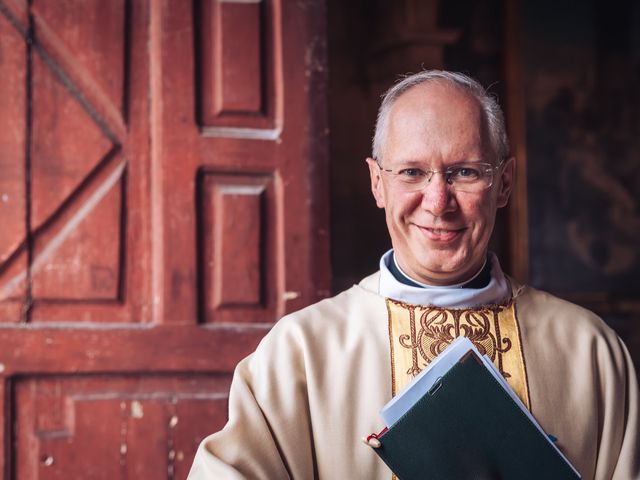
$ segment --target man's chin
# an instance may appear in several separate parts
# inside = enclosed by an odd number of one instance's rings
[[[432,259],[428,260],[423,257],[422,260],[417,262],[420,266],[420,270],[406,273],[419,282],[431,285],[438,286],[453,285],[464,281],[466,272],[459,268],[461,262],[452,262],[452,257]]]

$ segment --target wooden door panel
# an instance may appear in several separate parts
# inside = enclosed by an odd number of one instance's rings
[[[172,15],[158,15],[157,21],[163,34],[156,44],[161,53],[156,58],[172,60],[159,62],[158,96],[164,99],[154,138],[162,140],[157,149],[163,153],[154,158],[158,172],[165,172],[158,180],[152,206],[159,210],[157,217],[172,220],[171,230],[163,230],[163,252],[158,252],[164,277],[157,280],[163,291],[162,318],[166,321],[193,318],[209,319],[213,316],[211,306],[216,304],[215,290],[200,288],[201,299],[194,303],[190,285],[200,275],[198,283],[207,285],[210,278],[216,279],[216,267],[182,247],[191,244],[197,227],[195,217],[184,214],[191,207],[190,200],[195,197],[198,172],[223,172],[229,175],[267,174],[276,179],[274,220],[263,225],[268,231],[266,238],[274,238],[277,264],[269,271],[257,273],[264,279],[276,279],[268,285],[274,289],[275,306],[258,321],[273,323],[284,313],[301,307],[325,295],[328,289],[322,278],[328,278],[325,223],[326,211],[317,205],[326,206],[325,173],[323,166],[326,126],[322,109],[309,100],[322,86],[314,83],[322,73],[323,36],[315,30],[323,25],[312,16],[322,13],[322,2],[301,5],[288,2],[266,0],[261,2],[211,2],[218,9],[231,8],[230,21],[261,12],[263,35],[260,89],[265,92],[266,103],[274,106],[265,113],[231,112],[203,125],[198,123],[198,112],[217,109],[208,103],[216,96],[203,94],[198,85],[222,91],[219,69],[234,68],[234,64],[225,64],[216,71],[216,61],[202,56],[202,52],[217,52],[235,42],[233,49],[237,52],[255,50],[255,36],[237,36],[231,28],[226,30],[213,21],[202,21],[195,51],[201,56],[184,55],[192,48],[193,39],[183,34],[194,26],[193,12],[178,7],[178,1],[170,1],[165,11]],[[256,83],[240,82],[237,86],[243,98],[252,98],[251,89],[258,88]],[[210,218],[201,221],[215,235],[225,230],[214,226],[216,219]],[[226,272],[238,272],[245,266],[241,261],[236,269],[232,267],[234,258],[229,258]],[[240,6],[236,3],[260,3],[259,7]],[[225,239],[211,239],[212,244],[225,245]],[[285,77],[289,86],[284,98]],[[217,47],[207,46],[206,41],[213,41]],[[196,306],[204,308],[204,312],[193,311]],[[273,88],[269,88],[270,77],[274,79]],[[170,254],[176,251],[184,252],[179,256]],[[201,266],[194,271],[194,262]]]
[[[25,273],[28,268],[29,260],[25,242],[24,241],[0,267],[0,323],[17,323],[22,321],[26,318],[25,305],[27,298],[27,281]]]
[[[32,89],[31,195],[31,226],[33,230],[33,255],[29,277],[32,287],[33,302],[66,301],[118,301],[121,297],[122,271],[123,185],[124,164],[119,151],[126,138],[117,139],[102,111],[122,110],[125,30],[124,2],[68,2],[34,1],[31,10],[35,22],[34,33],[40,47],[33,56]],[[57,317],[39,313],[40,319],[56,321]],[[92,89],[88,84],[103,95],[84,94]],[[84,309],[83,321],[94,320]]]
[[[31,13],[35,16],[37,35],[44,46],[58,57],[67,57],[67,64],[73,64],[73,69],[102,91],[105,101],[113,105],[119,112],[124,112],[126,91],[123,87],[125,83],[126,59],[126,52],[130,45],[126,45],[127,35],[127,21],[130,20],[129,2],[122,0],[66,0],[62,2],[54,0],[31,0]],[[65,72],[69,71],[69,65],[65,65]]]
[[[268,323],[273,322],[276,315],[278,282],[280,277],[278,269],[281,264],[281,253],[277,248],[275,224],[282,206],[278,204],[280,198],[278,181],[268,174],[224,174],[205,171],[200,178],[201,188],[199,208],[201,213],[200,233],[202,276],[201,294],[205,302],[202,322],[241,323],[247,322]]]
[[[18,123],[15,119],[24,119],[25,110],[25,82],[26,72],[24,61],[26,49],[22,38],[4,17],[0,17],[0,57],[5,66],[13,71],[13,75],[0,77],[0,111],[5,112],[0,118],[0,167],[2,171],[0,178],[0,210],[3,221],[3,233],[0,237],[0,264],[4,263],[16,250],[25,239],[25,182],[24,159],[26,148],[26,142],[24,125]]]
[[[326,221],[326,129],[324,107],[323,2],[207,0],[69,0],[0,0],[0,86],[14,97],[0,96],[0,222],[8,230],[0,241],[0,321],[11,323],[0,330],[0,471],[7,478],[185,478],[198,442],[225,422],[228,385],[237,361],[249,354],[280,316],[326,295],[329,280]]]
[[[121,162],[115,168],[105,169],[107,174],[95,176],[93,184],[82,195],[78,196],[69,204],[67,209],[51,227],[37,233],[34,243],[34,256],[31,268],[32,294],[35,300],[73,300],[86,302],[105,301],[121,302],[122,266],[122,236],[123,198],[125,190],[125,165]]]
[[[27,68],[24,60],[28,51],[22,37],[6,16],[0,14],[0,59],[2,59],[2,71],[10,70],[12,75],[0,75],[0,138],[0,218],[2,222],[2,235],[0,235],[0,321],[19,321],[21,317],[21,310],[26,294],[26,283],[20,280],[10,281],[27,268],[26,231],[26,194],[25,161],[27,134],[24,121],[27,110],[26,93]],[[24,11],[19,18],[24,19]]]
[[[20,330],[19,337],[13,329],[0,328],[0,378],[22,377],[39,373],[52,375],[62,372],[80,374],[155,372],[192,372],[209,373],[232,372],[238,362],[253,351],[268,328],[263,326],[241,329],[236,326],[193,329],[191,325],[177,323],[160,327],[123,327],[119,325],[94,326],[90,328],[69,328],[64,324],[47,324]]]
[[[33,55],[32,77],[32,135],[30,164],[32,189],[31,202],[31,225],[34,230],[42,227],[67,202],[72,201],[71,196],[86,181],[88,176],[102,161],[110,158],[109,154],[114,146],[111,140],[87,112],[89,105],[82,105],[79,98],[62,82],[66,79],[59,76],[52,69],[54,65],[46,63],[40,55]]]
[[[38,377],[22,379],[15,384],[14,402],[17,407],[15,432],[16,452],[16,478],[43,479],[59,479],[168,478],[185,478],[200,439],[209,432],[222,426],[226,420],[227,396],[230,380],[228,376],[130,377],[106,376],[83,377]]]
[[[23,178],[9,177],[7,181],[13,190],[22,193],[23,211],[15,209],[22,217],[22,229],[16,226],[9,231],[22,242],[4,255],[8,258],[0,270],[0,299],[22,299],[3,303],[0,313],[5,321],[126,322],[145,320],[134,314],[147,310],[149,281],[145,263],[149,220],[142,216],[148,196],[148,58],[140,52],[149,43],[147,2],[117,2],[86,1],[60,2],[36,0],[29,5],[1,2],[2,22],[13,34],[6,37],[23,46],[13,65],[2,64],[10,74],[2,76],[23,84],[22,99],[29,107],[11,117],[4,113],[0,116],[24,137],[22,156],[11,161],[13,169],[21,169]],[[139,269],[126,269],[134,258]],[[135,288],[136,295],[127,295],[130,288]]]
[[[274,18],[280,2],[265,0],[245,2],[210,0],[198,0],[196,8],[199,14],[200,23],[196,27],[198,55],[197,64],[199,90],[197,107],[200,112],[201,127],[214,127],[209,134],[229,135],[235,128],[248,129],[274,129],[274,90],[276,66],[273,58],[275,51]]]

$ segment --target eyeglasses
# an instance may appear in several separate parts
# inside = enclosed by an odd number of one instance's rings
[[[443,170],[427,170],[417,167],[408,167],[397,170],[385,169],[377,162],[381,171],[392,174],[392,186],[399,191],[411,192],[421,190],[430,182],[434,174],[442,174],[447,184],[450,185],[456,191],[471,193],[479,193],[491,187],[493,183],[495,173],[499,170],[503,163],[502,161],[496,166],[488,163],[472,162],[466,162],[452,165]]]

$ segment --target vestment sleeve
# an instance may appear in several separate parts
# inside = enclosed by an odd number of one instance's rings
[[[199,446],[188,480],[223,479],[266,479],[313,478],[312,434],[308,412],[308,403],[304,370],[304,361],[298,332],[291,328],[278,324],[265,338],[254,354],[239,363],[234,374],[229,399],[229,419],[224,429],[206,438]]]
[[[640,396],[637,376],[628,351],[622,341],[618,339],[622,355],[619,368],[623,382],[615,391],[605,391],[604,394],[611,397],[616,397],[616,401],[610,402],[615,406],[616,412],[606,412],[621,420],[604,428],[604,433],[600,447],[601,457],[612,458],[603,451],[609,447],[606,435],[621,437],[620,449],[615,462],[612,479],[617,480],[635,479],[640,480]],[[603,476],[595,475],[599,478],[606,478]],[[599,464],[597,471],[602,470]]]

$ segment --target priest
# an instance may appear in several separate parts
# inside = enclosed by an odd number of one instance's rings
[[[637,379],[629,354],[619,337],[596,315],[576,305],[517,282],[503,272],[497,257],[487,249],[497,210],[507,204],[514,180],[514,159],[510,154],[501,108],[475,80],[454,72],[426,71],[404,78],[386,93],[379,110],[371,158],[366,159],[376,205],[384,210],[393,248],[381,257],[378,271],[346,291],[281,319],[251,355],[237,366],[229,397],[229,419],[224,429],[206,438],[199,446],[189,479],[392,479],[392,472],[360,438],[383,429],[378,411],[455,338],[464,334],[494,363],[545,431],[557,437],[557,445],[585,479],[640,479],[640,404]]]

